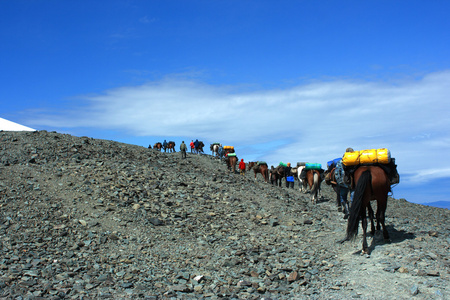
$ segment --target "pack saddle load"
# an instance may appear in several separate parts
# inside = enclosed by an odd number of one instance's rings
[[[231,153],[235,153],[234,146],[224,146],[223,145],[224,155],[228,156],[227,155]]]
[[[334,168],[336,165],[342,158],[336,158],[332,160],[327,162],[327,168],[330,169]]]
[[[377,165],[383,168],[387,174],[392,184],[399,184],[399,175],[397,171],[397,166],[395,163],[395,158],[392,158],[390,152],[387,148],[380,148],[378,149],[371,149],[349,152],[345,152],[345,153],[342,159],[342,162],[346,170],[349,170],[351,174],[358,166],[363,165]]]
[[[322,168],[321,164],[319,163],[306,163],[305,165],[305,169],[308,170],[321,170]]]

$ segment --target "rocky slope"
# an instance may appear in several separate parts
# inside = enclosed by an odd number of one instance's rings
[[[0,297],[7,299],[337,299],[439,299],[450,298],[449,283],[449,210],[412,204],[403,199],[388,199],[387,222],[392,242],[384,244],[379,236],[369,239],[372,251],[370,256],[360,256],[361,241],[337,243],[345,234],[345,221],[336,207],[332,190],[323,184],[321,199],[317,205],[311,205],[308,195],[295,190],[272,186],[248,173],[244,176],[228,172],[224,163],[208,155],[188,155],[188,159],[182,160],[179,153],[162,153],[142,147],[51,132],[0,132]]]

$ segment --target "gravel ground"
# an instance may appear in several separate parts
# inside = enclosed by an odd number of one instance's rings
[[[209,155],[188,154],[187,159],[181,159],[180,153],[162,153],[142,147],[109,141],[43,131],[33,132],[0,132],[0,264],[0,299],[318,299],[450,299],[449,282],[449,210],[413,204],[403,199],[389,198],[386,221],[392,242],[386,244],[378,233],[367,241],[371,246],[371,255],[361,255],[361,236],[354,242],[336,243],[345,236],[346,221],[337,209],[333,190],[323,183],[320,199],[316,205],[311,204],[310,195],[299,192],[297,181],[294,189],[272,186],[249,172],[244,176],[229,172],[224,162]]]

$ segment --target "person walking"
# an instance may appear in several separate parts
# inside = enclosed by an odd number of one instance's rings
[[[220,144],[219,147],[218,154],[220,159],[222,159],[224,156],[224,150],[222,144]]]
[[[195,142],[194,143],[195,151],[198,155],[199,153],[198,149],[199,145],[199,142],[197,138]]]
[[[341,206],[343,207],[344,219],[347,219],[349,216],[349,211],[348,194],[350,190],[350,186],[346,183],[345,182],[344,178],[345,176],[345,172],[343,164],[341,159],[336,163],[335,172],[335,176],[336,182],[339,186],[339,195]],[[355,151],[351,148],[348,148],[347,147],[346,152],[352,152]],[[352,199],[352,194],[351,197]]]
[[[190,147],[191,153],[193,153],[195,146],[194,142],[192,141],[194,140],[191,140]]]
[[[291,172],[291,164],[289,163],[287,163],[287,165],[284,169],[284,174],[286,182],[286,187],[289,188],[294,188],[294,177]]]
[[[180,146],[180,150],[182,159],[185,159],[186,157],[187,146],[186,145],[184,142],[183,140]]]
[[[239,164],[239,168],[240,172],[241,175],[245,176],[245,173],[246,165],[243,159],[242,158]]]

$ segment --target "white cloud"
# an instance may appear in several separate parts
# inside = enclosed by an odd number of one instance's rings
[[[232,87],[218,87],[197,82],[169,79],[140,86],[124,87],[105,91],[102,95],[81,97],[87,105],[82,109],[76,109],[71,113],[59,112],[60,116],[42,115],[34,124],[59,128],[82,127],[121,130],[135,136],[197,136],[209,141],[226,141],[242,148],[251,149],[251,145],[259,144],[264,148],[253,152],[242,153],[246,159],[263,159],[269,163],[306,161],[323,163],[342,155],[349,145],[355,149],[389,148],[399,167],[400,173],[416,174],[414,178],[418,178],[432,167],[435,171],[433,176],[449,176],[450,163],[446,157],[450,147],[450,119],[448,115],[450,108],[450,71],[428,74],[421,79],[398,83],[380,82],[359,82],[347,80],[316,82],[284,89],[240,92]]]

